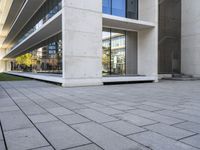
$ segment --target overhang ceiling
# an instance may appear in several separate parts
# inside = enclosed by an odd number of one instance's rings
[[[136,20],[125,18],[115,16],[104,14],[103,15],[103,27],[119,29],[126,30],[135,31],[139,31],[141,30],[155,27],[155,24],[151,22],[142,21],[140,20]]]
[[[9,11],[6,19],[2,29],[4,35],[7,35],[10,29],[18,14],[23,5],[26,0],[13,0],[12,4]],[[9,0],[5,0],[3,1],[7,1]]]
[[[35,13],[42,5],[46,0],[26,0],[24,3],[23,7],[20,10],[20,11],[17,16],[15,20],[10,28],[10,29],[3,43],[3,47],[5,48],[9,48],[12,44],[12,42],[17,35],[22,29],[26,24],[32,17]],[[17,1],[23,1],[21,0],[14,0]]]
[[[13,58],[23,53],[27,50],[33,47],[39,43],[61,32],[62,20],[62,15],[61,11],[60,11],[43,25],[43,27],[36,32],[33,33],[23,41],[16,46],[15,48],[11,49],[11,51],[3,58]]]
[[[5,23],[9,13],[11,6],[13,2],[13,0],[0,0],[0,48],[1,48],[2,43],[6,35],[6,33],[4,33],[4,29],[3,31],[4,25]]]

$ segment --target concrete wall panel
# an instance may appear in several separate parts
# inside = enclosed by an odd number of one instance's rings
[[[76,0],[78,1],[70,0],[63,0],[62,28],[63,34],[63,77],[65,81],[64,86],[75,86],[94,85],[98,85],[102,84],[101,78],[102,76],[102,17],[102,3],[97,0],[87,0],[87,3],[83,0]]]
[[[139,32],[138,35],[138,74],[143,75],[153,76],[157,77],[158,73],[158,41],[157,28],[153,28],[155,29],[147,29]]]
[[[200,5],[200,1],[198,0],[189,1],[187,0],[182,0],[182,34],[181,59],[182,57],[181,65],[181,69],[182,73],[195,76],[200,77],[200,32],[200,11],[199,7]]]

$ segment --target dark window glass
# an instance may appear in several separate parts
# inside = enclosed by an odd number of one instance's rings
[[[111,0],[103,0],[103,13],[107,14],[111,14]]]
[[[112,15],[121,16],[122,17],[126,17],[126,10],[125,12],[126,6],[125,8],[126,5],[125,0],[112,0]]]
[[[138,0],[103,0],[103,13],[123,17],[134,19],[138,19]]]
[[[138,0],[127,0],[127,18],[136,19],[138,19]]]

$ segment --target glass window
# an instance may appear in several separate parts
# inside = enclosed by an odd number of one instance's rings
[[[136,19],[138,19],[138,0],[127,0],[127,18]]]
[[[111,49],[111,74],[118,75],[124,75],[125,73],[125,47],[126,49],[125,42],[125,31],[113,30],[111,30],[111,46],[112,44]]]
[[[59,34],[47,40],[28,50],[29,52],[20,56],[19,55],[13,63],[12,61],[12,70],[19,71],[29,72],[48,73],[62,73],[62,38],[61,34]]]
[[[126,37],[125,31],[118,30],[104,29],[103,30],[102,39],[103,47],[102,45],[103,53],[102,63],[103,65],[103,76],[112,75],[124,75],[125,73],[125,62],[126,40],[125,41]]]
[[[103,71],[103,76],[109,75],[110,73],[111,62],[110,61],[111,56],[110,53],[111,53],[110,48],[111,50],[110,46],[111,46],[110,36],[111,32],[110,34],[110,29],[104,29],[103,34],[102,32],[103,47],[102,45],[103,53],[102,59]]]
[[[111,14],[111,0],[103,0],[103,13],[107,14]]]
[[[122,17],[126,17],[125,8],[126,5],[125,0],[112,0],[112,15],[121,16]]]
[[[103,0],[103,13],[123,17],[134,19],[138,19],[138,0]]]

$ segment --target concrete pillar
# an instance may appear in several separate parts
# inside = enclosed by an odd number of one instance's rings
[[[137,74],[137,60],[138,62],[137,57],[137,32],[133,32],[127,31],[126,34],[126,74],[129,75]]]
[[[5,61],[1,60],[0,61],[0,73],[5,71]]]
[[[5,71],[7,72],[11,71],[11,61],[10,60],[6,60],[5,63]]]
[[[102,0],[63,0],[62,26],[63,40],[63,75],[64,81],[63,86],[69,87],[72,86],[78,86],[99,85],[103,84],[101,79],[102,75]]]
[[[200,5],[200,1],[198,0],[194,0],[190,1],[186,0],[182,0],[182,26],[181,49],[181,72],[185,74],[192,75],[196,77],[200,77],[200,20],[200,11],[199,7]]]
[[[5,50],[1,49],[0,50],[0,72],[4,72],[6,68],[6,65],[4,59],[3,61],[3,57],[5,54]]]
[[[139,7],[139,19],[145,21],[151,22],[155,24],[155,26],[156,27],[142,30],[141,29],[138,33],[138,74],[142,75],[153,76],[157,81],[158,75],[158,0],[140,0]]]

